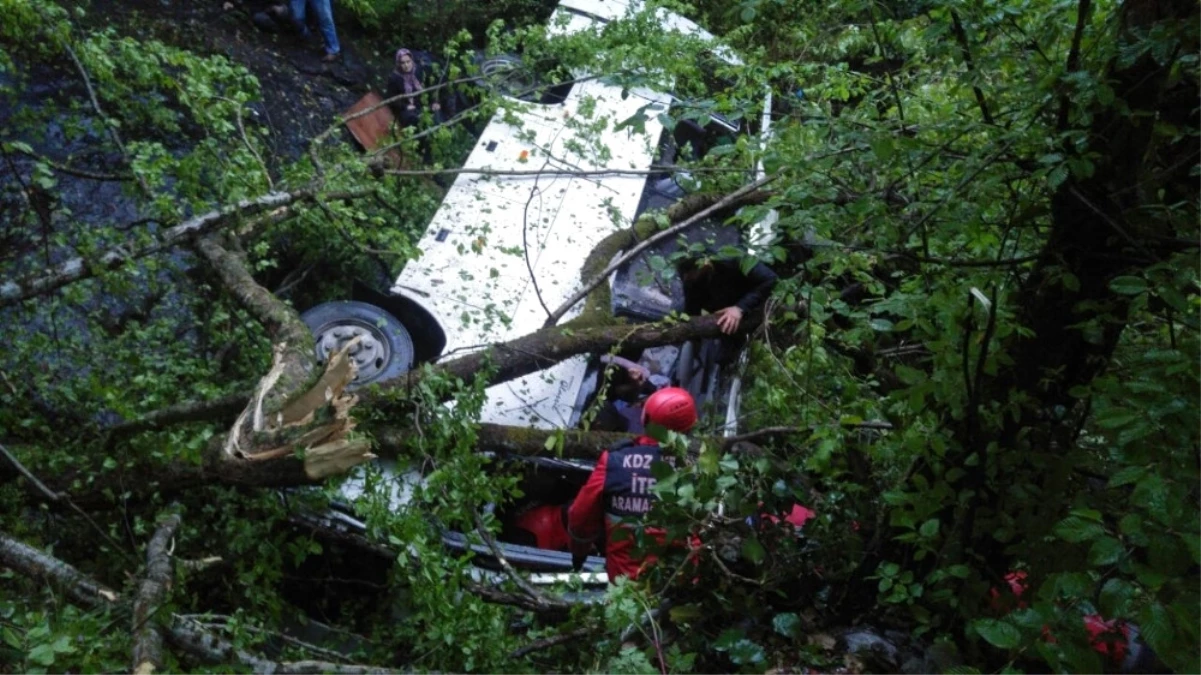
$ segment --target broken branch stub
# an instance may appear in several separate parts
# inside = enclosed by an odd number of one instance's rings
[[[349,437],[356,424],[350,413],[359,398],[346,390],[356,375],[356,363],[347,355],[357,342],[352,340],[330,357],[321,375],[297,395],[290,396],[281,411],[264,410],[265,402],[273,398],[268,395],[279,380],[278,376],[289,353],[286,344],[276,345],[274,367],[261,379],[254,395],[231,429],[224,447],[226,459],[254,462],[271,460],[295,454],[303,460],[305,474],[311,481],[346,472],[357,465],[375,458],[367,439],[353,439]]]

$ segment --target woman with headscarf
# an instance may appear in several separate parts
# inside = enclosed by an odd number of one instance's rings
[[[391,109],[402,127],[414,125],[420,120],[423,110],[428,109],[435,125],[444,122],[443,108],[441,102],[443,92],[442,88],[430,93],[423,93],[431,85],[427,81],[427,74],[416,56],[408,49],[403,48],[396,51],[394,71],[390,72],[386,94],[389,99],[402,95],[407,95],[390,103]]]

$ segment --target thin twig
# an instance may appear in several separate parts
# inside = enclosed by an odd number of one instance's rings
[[[550,648],[577,639],[588,636],[595,632],[593,628],[580,628],[570,632],[535,641],[510,653],[508,658],[513,659],[520,658],[534,652]]]
[[[65,504],[83,518],[119,553],[133,560],[132,555],[128,552],[95,522],[93,518],[72,501],[67,493],[57,493],[50,489],[43,483],[0,443],[0,451],[13,467],[35,486],[35,487],[49,502],[57,504]]]
[[[543,325],[547,327],[552,326],[569,310],[624,264],[655,244],[684,230],[712,214],[722,209],[773,181],[779,175],[771,173],[726,195],[712,205],[691,216],[680,223],[659,232],[643,241],[618,257],[550,315]]]
[[[583,177],[618,176],[648,176],[662,173],[717,174],[747,174],[746,168],[722,167],[699,167],[687,168],[677,165],[653,165],[644,170],[624,169],[599,169],[593,170],[556,168],[552,170],[543,169],[521,170],[500,170],[487,168],[457,167],[418,170],[388,169],[382,172],[388,175],[405,176],[430,176],[466,174],[471,175],[498,176],[546,176]]]
[[[482,518],[477,512],[474,516],[477,531],[483,539],[506,574],[517,586],[539,606],[545,608],[558,608],[565,609],[570,608],[573,604],[564,601],[548,597],[530,584],[528,580],[521,576],[512,566],[500,549],[495,539],[484,523]]]
[[[953,30],[969,74],[975,76],[975,68],[969,45],[968,37],[957,12],[952,9],[951,14]],[[972,87],[975,98],[982,114],[983,119],[986,124],[993,125],[994,121],[991,115],[983,93],[979,85],[973,82]]]
[[[532,286],[537,300],[545,313],[550,314],[550,310],[547,306],[538,284],[538,278],[534,271],[531,255],[531,248],[528,241],[529,209],[534,200],[542,195],[542,191],[538,183],[543,178],[540,172],[534,179],[534,185],[530,188],[530,193],[523,208],[522,219],[522,239],[523,257],[529,276],[529,281]],[[549,156],[542,166],[544,170],[551,161]]]
[[[1070,76],[1077,69],[1079,60],[1081,43],[1091,5],[1091,0],[1079,0],[1075,27],[1071,44],[1065,66],[1065,79]],[[1057,118],[1057,131],[1064,132],[1068,127],[1071,102],[1070,92],[1065,91],[1062,95],[1060,101],[1060,106]]]
[[[111,138],[120,151],[126,162],[130,162],[127,150],[120,137],[116,127],[110,120],[103,110],[98,100],[96,93],[86,69],[74,50],[70,45],[64,43],[63,47],[74,63],[82,77],[92,105],[95,111],[108,131]],[[153,196],[149,186],[144,177],[135,175],[136,179],[145,196],[149,198]]]
[[[134,176],[130,174],[110,174],[95,172],[68,166],[44,156],[18,148],[10,148],[12,151],[43,163],[56,171],[81,178],[100,181],[123,182],[134,180]]]
[[[730,570],[726,564],[721,559],[720,555],[711,550],[713,560],[717,563],[720,568],[729,578],[758,586],[763,586],[763,581],[750,578],[734,572]]]
[[[254,148],[249,139],[243,121],[242,108],[242,104],[235,100],[218,96],[214,98],[226,101],[234,105],[236,123],[242,140],[247,149],[258,163],[263,174],[271,191],[275,191],[275,184],[265,163],[258,151]]]
[[[19,461],[16,457],[12,455],[2,443],[0,443],[0,452],[15,469],[22,475],[40,492],[51,502],[57,503],[61,500],[61,495],[51,490],[43,483]]]

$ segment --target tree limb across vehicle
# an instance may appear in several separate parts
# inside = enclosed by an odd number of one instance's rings
[[[486,384],[497,384],[542,370],[573,356],[592,353],[604,353],[616,348],[638,350],[696,339],[719,337],[722,333],[714,316],[704,315],[677,322],[633,325],[621,324],[574,328],[571,322],[561,326],[550,326],[508,342],[496,344],[425,370],[414,370],[405,376],[379,385],[384,391],[415,386],[424,377],[435,375],[459,378],[468,384],[473,384],[486,365],[494,367]],[[748,317],[746,330],[752,330],[759,325],[763,314],[757,314],[754,318]],[[364,402],[373,402],[371,394],[365,393]]]
[[[558,308],[550,313],[543,326],[553,326],[573,307],[613,274],[619,268],[650,247],[662,240],[675,235],[695,224],[707,216],[735,203],[739,198],[751,194],[774,180],[778,175],[772,174],[761,178],[726,195],[709,206],[645,240],[620,256],[603,270],[585,283],[580,289]]]

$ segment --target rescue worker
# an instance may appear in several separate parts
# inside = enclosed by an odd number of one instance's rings
[[[651,465],[662,457],[657,440],[645,435],[641,435],[602,453],[591,475],[568,510],[568,530],[575,569],[580,569],[598,537],[604,535],[607,574],[610,582],[621,576],[636,578],[643,568],[654,561],[653,556],[639,557],[634,554],[633,526],[644,518],[656,498],[651,489],[656,482],[651,473]],[[655,392],[645,402],[642,413],[642,425],[655,424],[676,432],[685,433],[695,425],[698,418],[695,403],[688,391],[677,387],[666,387]],[[653,536],[662,536],[662,529],[647,527],[645,532]],[[612,534],[619,528],[627,530],[630,535],[616,538]]]
[[[699,260],[689,259],[679,264],[679,273],[685,289],[685,313],[696,316],[706,311],[716,316],[719,328],[725,335],[732,335],[738,331],[743,316],[763,304],[778,281],[778,276],[765,263],[759,262],[744,273],[739,259],[711,256]]]

